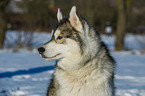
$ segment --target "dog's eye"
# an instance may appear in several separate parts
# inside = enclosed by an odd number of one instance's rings
[[[62,36],[58,36],[57,39],[60,40],[63,38]]]

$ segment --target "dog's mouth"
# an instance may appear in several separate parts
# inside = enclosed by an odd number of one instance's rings
[[[47,59],[54,59],[60,56],[62,54],[60,53],[56,55],[51,57],[48,57],[43,54],[41,54],[42,58]]]

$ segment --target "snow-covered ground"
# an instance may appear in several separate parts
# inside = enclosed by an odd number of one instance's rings
[[[53,69],[55,64],[55,61],[46,61],[41,58],[38,53],[37,50],[35,50],[31,52],[27,51],[24,49],[19,52],[14,53],[10,50],[0,50],[0,96],[45,96],[48,85],[51,78],[51,74],[53,73]],[[117,63],[115,75],[116,95],[117,96],[145,96],[145,54],[141,54],[137,51],[133,52],[131,51],[127,51],[117,52],[111,51],[111,54],[115,59]],[[141,49],[140,48],[136,40],[136,36],[134,35],[127,35],[125,41],[126,44],[129,45],[128,48],[139,49]],[[115,38],[114,36],[110,37],[102,36],[103,42],[104,40],[112,51],[114,47],[113,48]],[[45,33],[41,33],[43,34],[36,34],[37,40],[40,40],[39,44],[45,43],[46,41],[50,39],[50,35]]]

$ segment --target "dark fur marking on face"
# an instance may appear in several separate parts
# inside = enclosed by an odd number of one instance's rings
[[[55,29],[57,29],[57,28],[65,23],[65,24],[70,21],[69,20],[68,18],[63,18],[65,19],[60,20],[60,22],[58,22]]]
[[[68,18],[65,17],[65,18],[59,21],[54,29],[54,31],[52,35],[52,38],[50,39],[54,39],[54,36],[55,32],[59,26],[60,26],[67,23],[68,22],[69,22]]]
[[[64,17],[66,18],[63,19],[59,22],[58,22],[57,26],[56,26],[54,31],[52,35],[52,39],[54,39],[55,38],[54,33],[55,35],[55,31],[59,29],[61,31],[60,34],[62,36],[64,37],[62,38],[69,38],[76,41],[80,47],[81,51],[80,53],[83,54],[84,53],[85,45],[85,44],[82,39],[80,35],[82,33],[78,31],[71,25],[71,24],[68,18]]]
[[[71,39],[75,40],[79,45],[81,50],[80,49],[82,55],[84,53],[85,45],[85,44],[82,39],[81,36],[80,36],[78,31],[74,30],[75,31],[77,32],[74,33],[75,37]],[[74,29],[74,28],[73,27],[73,29]]]

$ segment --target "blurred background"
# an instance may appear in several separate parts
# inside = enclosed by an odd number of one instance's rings
[[[94,28],[99,32],[102,39],[106,44],[111,54],[117,62],[115,72],[115,78],[116,96],[145,96],[145,0],[0,0],[0,96],[45,96],[49,82],[50,82],[51,76],[54,71],[54,66],[57,61],[46,61],[42,59],[36,49],[51,39],[51,31],[57,23],[56,13],[58,8],[62,8],[60,9],[67,18],[69,15],[69,11],[74,4],[77,8],[79,15],[87,19]]]
[[[145,34],[145,0],[88,0],[42,0],[44,1],[38,0],[0,0],[0,49],[5,48],[9,48],[13,47],[17,50],[20,48],[27,47],[28,49],[32,49],[32,43],[34,32],[49,32],[53,29],[57,22],[56,16],[57,10],[57,8],[61,8],[61,9],[65,16],[68,16],[70,10],[73,5],[76,5],[79,13],[81,16],[86,18],[92,25],[94,27],[101,33],[99,34],[114,35],[116,37],[114,45],[114,50],[129,50],[130,48],[123,46],[125,45],[124,41],[126,34],[130,33],[133,34]],[[10,42],[6,39],[12,39],[12,36],[7,37],[6,34],[10,32],[10,29],[12,33],[14,30],[17,31],[17,40],[14,41],[16,42]],[[142,36],[142,40],[138,40],[142,46],[140,50],[143,50],[145,46],[145,38],[143,37]],[[21,40],[22,38],[26,40]],[[11,44],[11,43],[15,43],[16,44]]]

